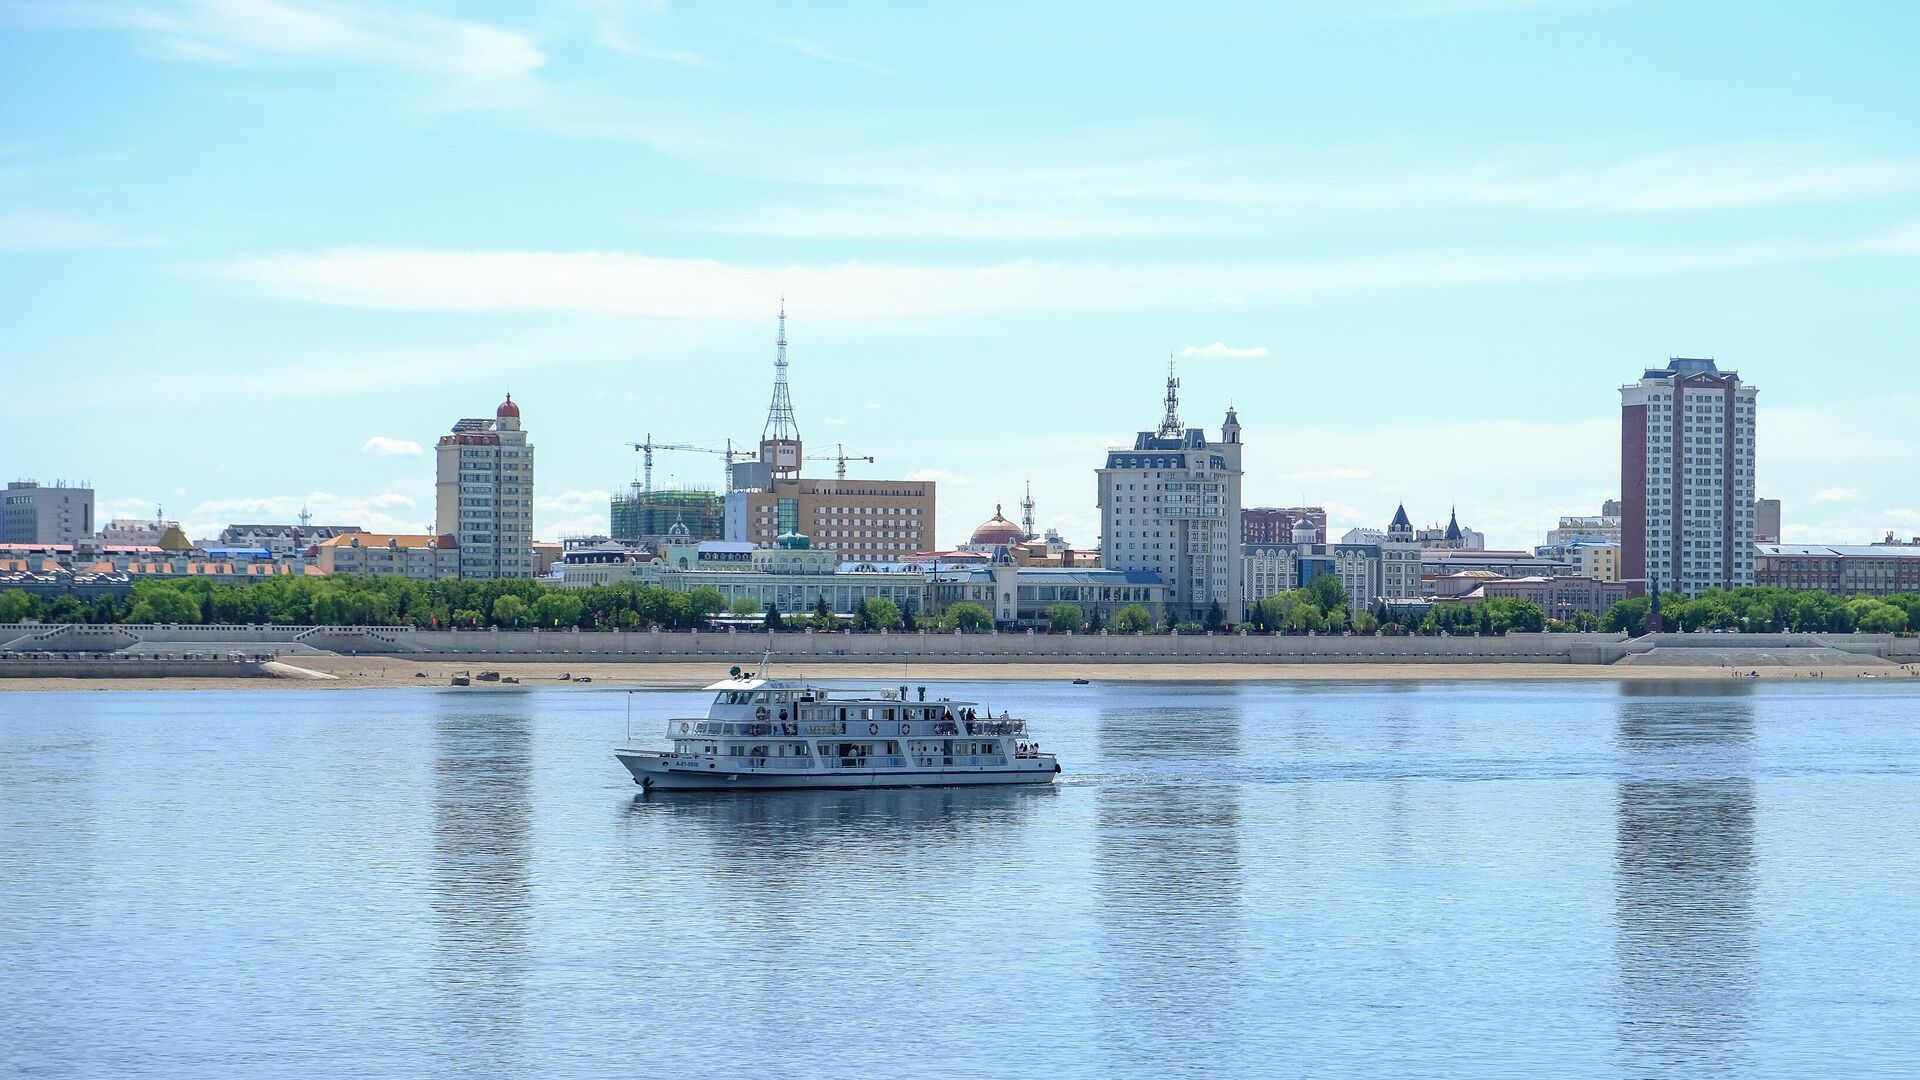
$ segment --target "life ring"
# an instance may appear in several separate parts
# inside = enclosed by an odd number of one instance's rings
[[[870,735],[878,735],[880,728],[877,723],[870,723],[869,727]]]
[[[684,734],[689,731],[689,724],[683,721],[680,725],[680,732]]]
[[[769,718],[769,710],[764,706],[760,706],[756,712],[756,719],[763,721]]]
[[[911,734],[911,725],[903,722],[900,726],[900,732],[903,736]]]

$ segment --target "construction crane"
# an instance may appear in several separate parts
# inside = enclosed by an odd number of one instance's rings
[[[836,444],[836,453],[832,455],[810,455],[805,460],[835,460],[837,467],[836,475],[839,480],[846,480],[846,467],[848,461],[860,461],[868,463],[874,463],[875,459],[872,455],[861,455],[848,453],[843,444]]]
[[[652,494],[653,453],[658,450],[693,452],[723,456],[725,476],[722,491],[731,490],[731,465],[737,460],[751,460],[755,452],[746,450],[734,451],[733,440],[727,438],[725,449],[684,444],[659,443],[654,442],[650,433],[644,442],[630,444],[635,450],[644,453],[644,491],[648,496]]]

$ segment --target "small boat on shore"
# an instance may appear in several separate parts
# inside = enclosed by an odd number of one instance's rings
[[[798,681],[772,680],[747,672],[706,687],[715,697],[704,716],[666,719],[671,750],[619,748],[615,756],[644,790],[692,790],[921,787],[1051,783],[1061,770],[1054,754],[1042,752],[1023,719],[981,713],[976,702],[931,696],[927,687],[842,691]]]

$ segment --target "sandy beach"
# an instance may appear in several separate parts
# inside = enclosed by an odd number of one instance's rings
[[[779,665],[780,677],[820,680],[853,679],[930,683],[946,681],[1086,679],[1097,682],[1389,681],[1536,681],[1541,680],[1622,681],[1734,679],[1734,669],[1721,667],[1537,664],[1257,664],[1223,663],[1149,664],[1033,664],[801,665]],[[690,688],[707,685],[726,676],[726,668],[714,664],[504,663],[489,665],[381,657],[307,656],[287,659],[295,677],[178,678],[147,679],[63,678],[0,679],[0,691],[255,690],[345,690],[375,688],[445,688],[454,673],[491,669],[522,680],[519,684],[477,683],[468,689],[475,693],[508,692],[530,686],[562,686],[562,676],[589,678],[593,686]],[[1894,683],[1920,678],[1920,672],[1889,665],[1743,668],[1740,674],[1757,669],[1761,680],[1841,679]],[[321,678],[297,676],[308,671]]]

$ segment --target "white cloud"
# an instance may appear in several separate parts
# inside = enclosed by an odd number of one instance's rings
[[[810,319],[867,321],[968,313],[1193,307],[1223,293],[1268,299],[1301,293],[1535,281],[1649,277],[1887,253],[1887,235],[1831,242],[1767,243],[1688,248],[1616,247],[1535,251],[1409,250],[1316,262],[1133,266],[1016,261],[968,265],[922,265],[870,262],[805,265],[762,265],[605,252],[350,250],[243,257],[198,268],[272,295],[338,305],[416,311],[594,313],[726,320],[763,319],[770,297],[804,295]]]
[[[1180,358],[1221,359],[1265,358],[1271,355],[1265,346],[1232,347],[1217,341],[1208,345],[1202,346],[1187,345],[1177,352]]]
[[[1374,475],[1371,469],[1349,466],[1334,466],[1325,468],[1297,471],[1286,474],[1286,479],[1311,483],[1320,482],[1338,482],[1364,480]]]
[[[536,538],[550,540],[573,536],[606,535],[611,525],[610,513],[612,493],[602,489],[570,489],[551,492],[537,491],[534,505]]]
[[[18,211],[0,214],[0,250],[26,251],[35,250],[75,250],[148,246],[156,242],[152,239],[134,236],[110,224],[51,212]]]
[[[178,4],[138,3],[119,5],[34,5],[43,21],[122,29],[136,34],[163,54],[190,61],[240,63],[268,60],[299,60],[371,65],[413,74],[426,73],[463,80],[517,80],[533,75],[547,59],[530,35],[482,23],[392,9],[312,0],[182,0]]]
[[[932,482],[937,484],[963,486],[972,485],[975,481],[971,477],[940,469],[922,469],[910,471],[904,478],[911,481]]]
[[[1820,503],[1846,502],[1859,500],[1862,496],[1857,490],[1841,487],[1829,487],[1816,492],[1814,496],[1814,501]]]
[[[846,53],[835,47],[812,39],[789,35],[755,34],[762,40],[797,52],[811,58],[880,75],[893,75],[892,70]]]
[[[279,495],[203,500],[183,514],[176,515],[190,538],[197,540],[211,539],[231,523],[294,523],[303,509],[311,513],[314,525],[351,525],[376,533],[422,534],[431,531],[434,523],[421,515],[415,499],[401,492],[382,492],[369,495],[340,495],[320,490],[302,495]],[[151,506],[136,516],[150,515]]]
[[[417,456],[424,453],[424,448],[420,443],[410,440],[392,438],[384,436],[372,436],[363,446],[363,450],[386,456]]]

